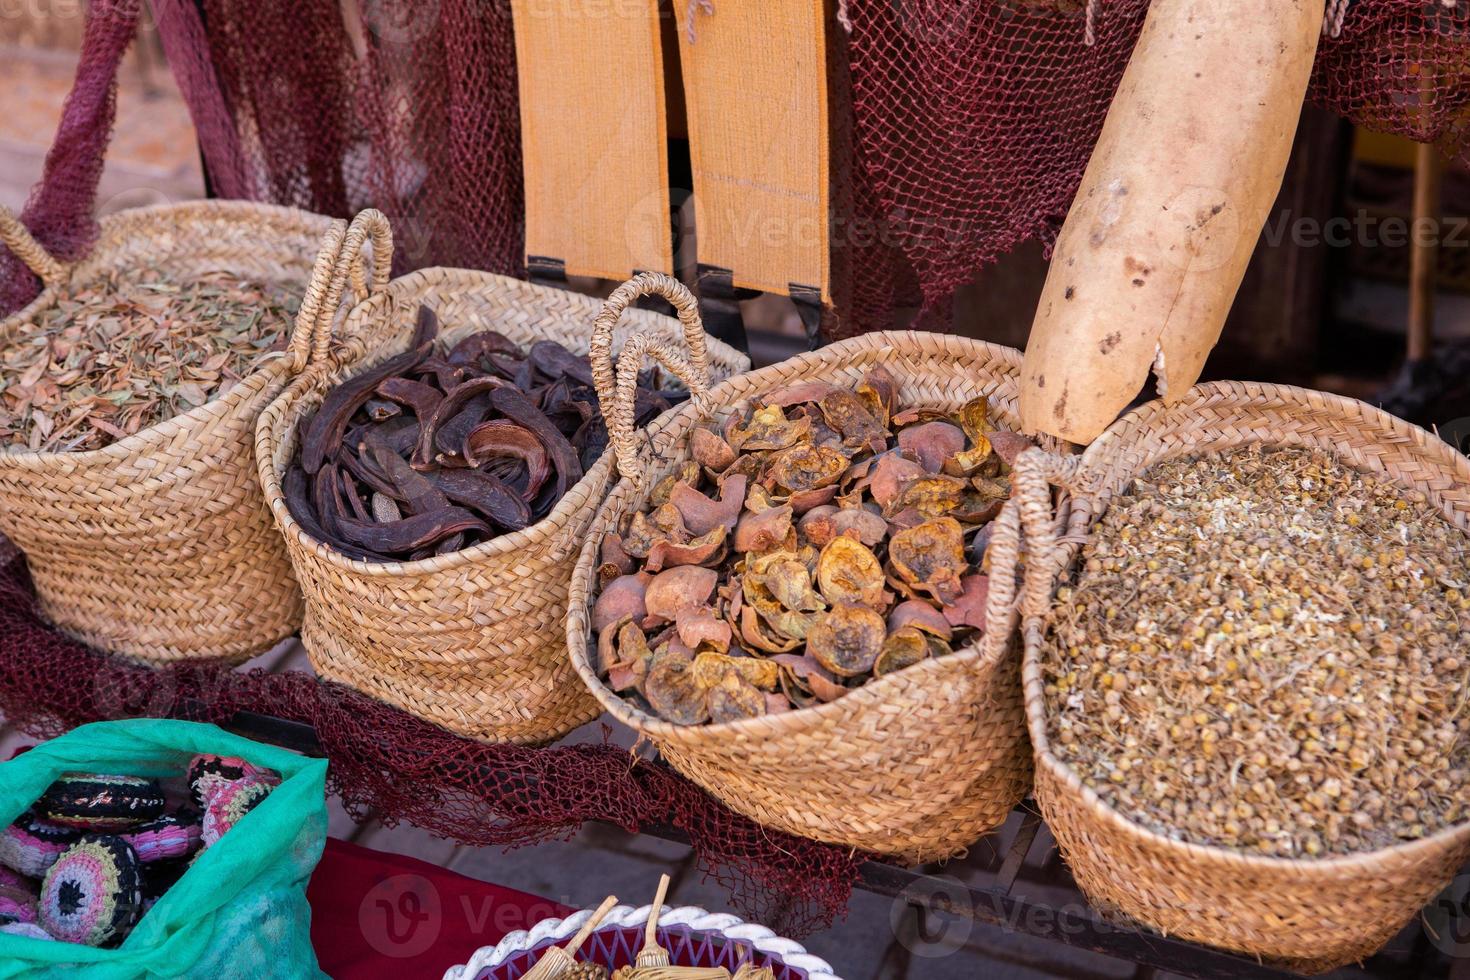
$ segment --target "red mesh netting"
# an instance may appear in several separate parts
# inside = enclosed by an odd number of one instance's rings
[[[1095,5],[1095,44],[1086,44],[1085,0],[848,0],[856,167],[859,220],[886,237],[879,244],[856,248],[852,328],[875,329],[891,323],[893,307],[913,302],[911,274],[917,276],[923,308],[917,326],[945,328],[952,294],[986,264],[1028,238],[1054,239],[1075,191],[1148,7],[1148,0],[1103,0]],[[1372,129],[1439,141],[1451,153],[1470,162],[1470,4],[1437,0],[1352,0],[1338,37],[1322,39],[1310,99]]]
[[[91,721],[146,716],[225,722],[238,711],[256,712],[313,726],[329,766],[328,787],[359,820],[369,812],[389,827],[402,820],[468,845],[520,846],[570,836],[587,820],[609,821],[631,832],[650,826],[671,826],[687,834],[704,872],[731,890],[733,906],[744,916],[795,938],[826,926],[845,911],[862,854],[768,830],[735,813],[664,765],[633,759],[627,750],[610,744],[579,744],[542,748],[484,744],[455,735],[345,687],[296,671],[272,674],[201,663],[154,670],[93,651],[52,630],[38,613],[23,560],[0,538],[0,715],[36,737],[46,738]]]
[[[56,137],[46,157],[42,179],[34,188],[19,216],[39,242],[60,259],[80,259],[95,237],[94,202],[115,115],[117,69],[135,33],[142,0],[94,0],[89,9],[80,59],[72,91],[65,102]],[[40,289],[37,279],[7,250],[0,246],[0,316],[28,304]]]
[[[371,204],[393,221],[399,271],[444,264],[517,275],[522,268],[523,210],[515,50],[508,0],[239,0],[154,0],[154,11],[168,59],[193,114],[212,186],[217,196],[267,201],[343,217]]]

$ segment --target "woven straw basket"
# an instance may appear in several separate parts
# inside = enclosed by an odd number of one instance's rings
[[[352,373],[405,351],[421,303],[437,311],[447,342],[486,329],[496,329],[524,347],[547,338],[586,353],[600,301],[587,296],[476,271],[431,267],[394,280],[384,292],[351,312],[344,326],[347,347],[367,346],[371,355],[348,368],[335,368],[289,390],[262,415],[255,439],[259,476],[308,602],[302,638],[316,672],[461,734],[489,741],[532,743],[553,740],[596,717],[599,709],[570,671],[561,629],[571,568],[589,523],[611,479],[612,459],[606,453],[539,523],[459,552],[412,562],[366,562],[349,558],[305,532],[288,511],[279,483],[296,450],[299,427],[316,411],[327,391]],[[709,352],[698,368],[721,377],[747,369],[748,358],[704,335],[688,292],[663,285],[658,291],[677,304],[690,341]],[[682,325],[669,317],[633,309],[626,328],[610,341],[620,347],[634,330],[660,339],[677,337]]]
[[[807,952],[798,942],[778,936],[764,926],[745,922],[730,913],[710,913],[699,907],[664,908],[659,915],[656,943],[669,952],[673,966],[724,967],[733,974],[743,961],[770,968],[778,980],[839,980],[827,962]],[[563,919],[544,919],[531,929],[509,933],[499,944],[480,948],[467,963],[447,969],[442,980],[518,980],[526,975],[549,947],[563,944],[580,932],[594,913],[588,908]],[[598,964],[613,970],[634,963],[643,942],[651,906],[633,907],[619,905],[612,908],[581,945],[576,959]]]
[[[0,451],[0,529],[25,551],[43,611],[59,628],[90,645],[143,661],[164,662],[196,658],[246,659],[297,629],[303,604],[255,479],[252,437],[257,414],[311,358],[313,325],[346,225],[303,211],[257,204],[209,201],[125,211],[102,220],[99,240],[88,258],[69,267],[50,257],[8,212],[0,214],[0,237],[42,280],[45,288],[33,303],[0,325],[0,343],[23,339],[35,315],[73,288],[109,271],[161,267],[182,274],[222,270],[292,285],[307,297],[287,352],[271,360],[224,396],[101,449],[75,453]]]
[[[1449,828],[1433,836],[1371,853],[1321,859],[1270,858],[1170,839],[1134,823],[1106,803],[1053,754],[1048,740],[1041,664],[1048,608],[1062,578],[1068,578],[1083,542],[1112,499],[1152,464],[1181,456],[1253,445],[1326,449],[1351,466],[1422,492],[1457,526],[1470,532],[1470,462],[1431,434],[1360,402],[1319,392],[1276,385],[1220,382],[1196,387],[1174,406],[1153,402],[1121,418],[1081,456],[1062,460],[1031,449],[1017,462],[1015,507],[1021,508],[1028,552],[1023,615],[1025,694],[1028,726],[1036,757],[1035,798],[1080,885],[1089,898],[1167,934],[1257,956],[1305,972],[1321,971],[1359,959],[1378,949],[1447,884],[1470,856],[1470,825]],[[1048,482],[1063,488],[1059,514],[1052,514]]]
[[[672,765],[737,811],[762,824],[798,835],[920,862],[954,855],[1001,822],[1030,785],[1030,750],[1025,736],[1014,619],[1014,583],[991,577],[988,616],[992,626],[978,643],[864,684],[834,702],[787,713],[719,724],[683,727],[646,714],[606,687],[598,677],[590,620],[601,538],[647,502],[651,487],[689,457],[687,436],[714,411],[742,410],[760,396],[811,379],[855,387],[868,370],[881,364],[897,378],[901,405],[956,409],[975,396],[988,396],[993,417],[1014,429],[1020,353],[974,340],[930,333],[880,332],[844,341],[722,383],[674,415],[637,460],[619,460],[623,474],[591,528],[573,579],[567,624],[568,644],[576,670],[609,713],[654,743]],[[991,562],[1009,550],[1004,567],[1014,567],[1015,534],[996,529]]]

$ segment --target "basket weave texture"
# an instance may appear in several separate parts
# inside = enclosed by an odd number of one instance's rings
[[[981,342],[947,335],[896,331],[868,334],[726,381],[676,412],[643,452],[637,481],[626,477],[614,488],[592,526],[572,580],[566,637],[576,671],[609,713],[651,741],[673,766],[734,809],[762,824],[798,835],[918,862],[953,856],[1002,821],[1030,785],[1030,751],[1024,728],[1013,603],[1014,585],[991,576],[987,631],[981,640],[953,653],[871,681],[831,703],[785,713],[721,724],[682,727],[646,714],[606,687],[598,676],[590,619],[601,538],[646,504],[652,486],[690,456],[686,437],[713,412],[742,410],[759,397],[805,381],[820,380],[852,388],[871,368],[882,365],[897,378],[900,405],[955,409],[976,396],[988,396],[993,419],[1015,429],[1019,352]],[[991,562],[1010,549],[1003,566],[1014,569],[1014,537],[997,530]]]
[[[1219,382],[1195,387],[1173,406],[1153,402],[1121,418],[1080,457],[1060,461],[1031,450],[1018,461],[1016,498],[1026,530],[1028,572],[1023,603],[1024,677],[1027,719],[1036,758],[1036,800],[1082,890],[1091,900],[1167,934],[1256,956],[1302,972],[1317,972],[1355,961],[1376,951],[1446,885],[1470,856],[1470,825],[1448,828],[1431,837],[1369,853],[1320,859],[1267,858],[1171,839],[1133,822],[1108,804],[1052,753],[1048,739],[1041,665],[1050,603],[1062,579],[1069,579],[1081,547],[1111,500],[1151,465],[1172,458],[1251,445],[1321,449],[1370,474],[1422,492],[1459,528],[1470,532],[1470,461],[1428,432],[1357,401],[1320,392],[1267,384]],[[1052,512],[1048,482],[1062,487],[1059,510]]]
[[[275,357],[220,398],[101,449],[71,453],[0,450],[0,530],[25,551],[43,612],[62,630],[90,645],[147,663],[206,658],[247,659],[296,630],[303,603],[255,479],[253,432],[257,415],[308,361],[312,327],[299,319],[289,352]],[[296,209],[237,202],[208,201],[124,211],[102,220],[99,240],[89,257],[68,268],[47,255],[8,213],[0,217],[0,238],[39,275],[46,287],[32,303],[0,324],[0,343],[24,339],[35,316],[73,288],[109,272],[161,267],[183,275],[220,269],[287,284],[321,300],[345,225]]]
[[[710,913],[699,907],[663,908],[657,929],[657,943],[668,951],[673,966],[726,967],[732,974],[746,960],[771,968],[778,980],[839,980],[826,962],[807,952],[798,942],[778,936],[764,926],[745,922],[730,913]],[[531,930],[510,933],[497,946],[480,948],[466,964],[449,968],[443,980],[517,980],[527,974],[549,947],[560,944],[579,931],[592,913],[584,909],[564,919],[548,919],[536,924]],[[582,945],[577,955],[578,961],[596,963],[613,970],[634,963],[641,947],[651,906],[633,907],[619,905],[613,908]]]
[[[316,410],[328,390],[352,374],[406,350],[421,303],[438,313],[446,343],[485,329],[495,329],[523,346],[548,339],[587,353],[601,300],[470,269],[430,268],[394,280],[383,293],[354,309],[345,322],[345,364],[290,389],[261,416],[256,447],[259,476],[308,602],[302,638],[316,672],[458,733],[487,741],[535,743],[553,740],[598,716],[598,707],[570,670],[561,629],[571,568],[596,508],[613,476],[612,453],[606,453],[539,523],[462,551],[414,562],[367,562],[351,559],[306,533],[289,513],[279,483],[296,450],[299,428]],[[618,348],[636,332],[665,341],[680,336],[679,321],[636,308],[630,311],[612,341]],[[719,378],[747,369],[749,360],[724,344],[707,339],[709,369]]]

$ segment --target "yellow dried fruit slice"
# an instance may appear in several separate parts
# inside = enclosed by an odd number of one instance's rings
[[[884,642],[873,668],[874,675],[879,677],[896,672],[928,658],[930,654],[927,636],[915,627],[904,627],[890,634]]]
[[[892,516],[911,508],[915,510],[925,519],[937,518],[960,506],[967,488],[965,481],[942,475],[931,475],[911,480],[904,484],[897,497],[885,507],[885,514]]]
[[[649,498],[649,506],[656,508],[660,507],[668,502],[675,485],[684,484],[692,487],[698,484],[701,474],[699,464],[693,460],[689,460],[680,465],[678,469],[666,476],[657,483]]]
[[[793,555],[783,552],[778,552],[761,556],[751,562],[747,576],[757,576],[765,588],[785,610],[799,612],[814,612],[824,610],[827,605],[813,587],[810,573],[805,564]]]
[[[843,602],[877,606],[882,604],[885,583],[881,565],[875,554],[855,537],[840,534],[822,549],[817,565],[817,579],[822,595],[830,602]]]
[[[989,418],[989,403],[986,397],[981,396],[970,400],[956,413],[956,420],[966,435],[972,442],[976,441],[991,429]]]
[[[961,577],[967,569],[964,553],[964,534],[960,523],[951,517],[941,517],[895,533],[890,541],[888,553],[893,568],[904,581],[915,588],[929,591],[944,603],[953,602],[962,592]]]
[[[838,603],[813,626],[807,637],[807,649],[820,665],[838,677],[856,677],[871,671],[879,655],[886,636],[886,627],[883,617],[867,606],[850,603]]]
[[[726,675],[720,684],[709,691],[707,699],[710,719],[713,723],[723,723],[763,716],[767,710],[766,696],[758,689],[743,679],[739,673],[731,673]]]
[[[794,421],[788,418],[781,407],[772,405],[756,409],[748,422],[738,423],[731,429],[730,444],[740,453],[748,453],[758,450],[780,450],[810,439],[811,427],[804,419]]]
[[[694,673],[697,681],[705,687],[716,687],[727,674],[733,671],[747,683],[765,690],[775,690],[779,682],[779,667],[775,662],[763,658],[749,657],[736,657],[710,652],[697,654],[694,660]]]
[[[673,652],[660,652],[651,659],[642,692],[654,710],[664,720],[681,725],[699,725],[708,719],[707,689],[699,684],[694,671],[693,663],[687,656]]]
[[[790,493],[796,493],[824,488],[836,483],[848,466],[848,456],[835,449],[808,444],[793,446],[773,456],[767,473],[776,485]]]

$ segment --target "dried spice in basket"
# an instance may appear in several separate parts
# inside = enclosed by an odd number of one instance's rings
[[[592,611],[600,672],[610,687],[645,711],[683,726],[730,721],[831,702],[870,680],[952,651],[983,631],[988,582],[984,562],[990,524],[1010,494],[1009,464],[1030,441],[991,426],[986,399],[974,399],[956,412],[918,408],[898,410],[899,392],[895,379],[880,366],[853,390],[811,381],[770,394],[746,410],[690,433],[690,459],[655,486],[647,506],[601,543],[600,594]]]
[[[300,301],[299,289],[216,270],[186,276],[160,267],[109,273],[70,292],[36,314],[0,352],[0,445],[43,452],[93,451],[202,405],[224,394],[284,347]]]
[[[1432,834],[1470,817],[1470,691],[1465,639],[1470,635],[1470,540],[1421,495],[1356,471],[1322,451],[1248,449],[1158,463],[1110,503],[1084,550],[1075,584],[1059,591],[1043,664],[1049,735],[1055,754],[1115,808],[1158,834],[1283,858],[1368,852]]]
[[[526,350],[493,329],[472,334],[451,345],[438,342],[439,322],[432,310],[422,305],[408,350],[348,378],[327,394],[317,412],[304,424],[296,458],[282,480],[287,508],[308,533],[354,558],[372,561],[408,561],[449,554],[529,526],[545,517],[608,447],[608,435],[598,407],[589,360],[545,339]],[[643,374],[636,393],[635,424],[644,424],[684,397],[684,392],[653,390],[654,374]]]

